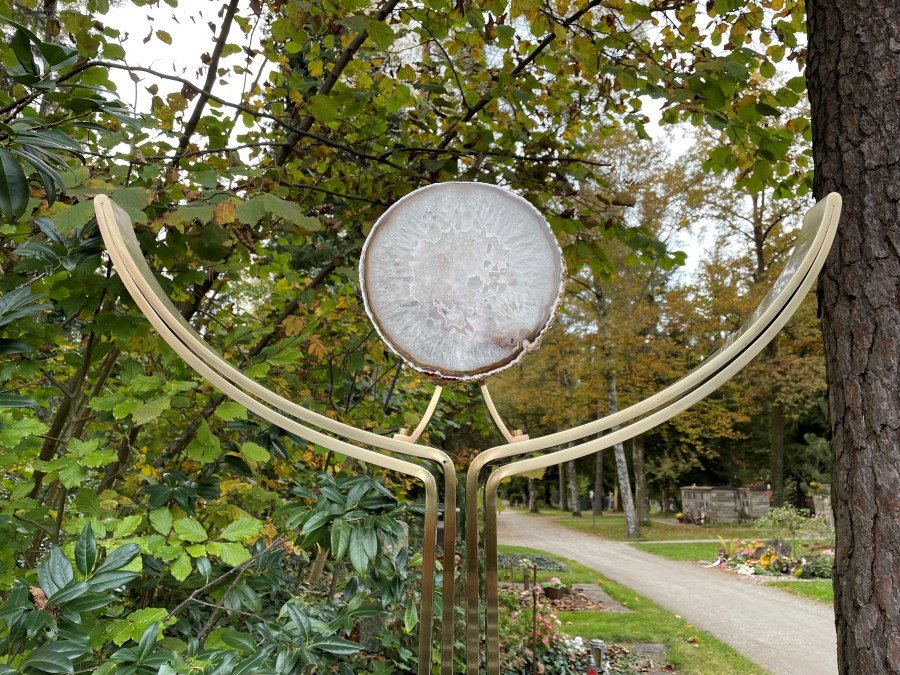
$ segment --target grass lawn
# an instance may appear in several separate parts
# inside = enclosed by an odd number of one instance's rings
[[[684,561],[713,561],[717,556],[721,545],[717,542],[713,543],[709,542],[675,543],[662,542],[660,543],[637,543],[631,544],[634,548],[673,560]]]
[[[670,520],[651,518],[651,526],[641,526],[641,541],[689,540],[706,539],[714,540],[720,537],[727,541],[734,539],[746,539],[765,538],[766,534],[753,525],[727,524],[691,525],[676,523]],[[592,518],[589,512],[578,518],[561,514],[557,511],[546,511],[543,515],[555,517],[558,524],[580,531],[595,534],[607,539],[627,541],[624,514],[606,514]]]
[[[807,581],[783,581],[769,582],[767,585],[789,592],[805,596],[826,604],[833,605],[834,599],[832,580],[828,579],[815,579]]]
[[[580,612],[562,612],[558,615],[563,624],[563,629],[569,636],[582,636],[585,640],[600,638],[611,644],[643,642],[664,643],[668,648],[668,660],[680,675],[749,675],[767,673],[764,669],[745,658],[729,646],[704,632],[693,628],[690,624],[623,586],[602,576],[597,572],[572,561],[556,556],[549,556],[567,563],[570,572],[538,572],[538,580],[543,581],[555,576],[568,583],[601,583],[611,596],[634,611],[634,613]],[[500,551],[530,555],[546,553],[524,548],[501,546]]]

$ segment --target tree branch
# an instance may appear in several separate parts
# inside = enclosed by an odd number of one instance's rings
[[[356,53],[368,37],[368,30],[363,30],[358,33],[342,52],[317,93],[323,95],[330,93],[343,71],[352,60]],[[290,157],[293,148],[303,135],[308,132],[315,120],[311,114],[307,114],[301,122],[298,128],[292,131],[286,139],[287,147],[283,148],[276,158],[276,165],[283,166]],[[385,21],[400,0],[386,0],[376,12],[370,17],[370,21]]]
[[[221,30],[216,42],[208,67],[207,77],[203,88],[205,92],[211,91],[217,75],[218,67],[237,8],[239,0],[231,0],[223,18]],[[177,167],[180,161],[179,155],[185,151],[198,125],[205,107],[209,99],[209,95],[202,92],[193,111],[185,127],[179,142],[178,153],[172,160],[172,165]]]
[[[480,100],[470,107],[465,115],[444,132],[442,140],[438,147],[442,149],[446,148],[455,136],[457,127],[471,120],[495,98],[498,90],[494,89],[484,94]],[[555,31],[550,31],[532,51],[509,72],[510,77],[515,78],[531,63],[556,39]],[[571,15],[560,24],[564,28],[568,28],[585,14],[601,4],[603,0],[592,0],[586,6]]]

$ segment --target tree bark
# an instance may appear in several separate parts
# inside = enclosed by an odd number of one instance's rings
[[[614,448],[620,497],[626,520],[627,538],[640,538],[640,530],[636,514],[624,448],[622,443],[616,443]],[[615,374],[611,372],[608,376],[608,400],[609,414],[613,415],[618,412],[616,380]],[[614,426],[611,431],[617,430],[619,426]]]
[[[538,513],[539,511],[537,504],[536,486],[536,482],[534,478],[528,477],[527,481],[528,497],[528,511],[531,513]]]
[[[576,517],[581,517],[582,513],[580,508],[578,492],[576,467],[574,461],[569,461],[567,464],[568,468],[569,488],[570,492],[571,510],[571,514]]]
[[[866,675],[897,673],[900,666],[900,481],[900,143],[900,29],[896,2],[885,0],[811,0],[806,4],[809,33],[808,83],[811,103],[816,197],[835,191],[843,196],[843,211],[835,243],[820,277],[820,297],[829,399],[829,419],[833,457],[832,499],[836,526],[836,551],[834,583],[839,672],[843,674]]]
[[[592,511],[593,515],[602,515],[603,481],[603,450],[596,452],[595,459],[594,486],[594,496],[592,502]]]
[[[782,506],[784,502],[784,464],[785,442],[785,427],[784,408],[782,404],[776,402],[771,405],[772,429],[770,467],[770,474],[773,506]]]
[[[565,474],[565,463],[563,463],[558,465],[558,470],[559,474],[558,479],[559,487],[559,510],[564,512],[568,511],[568,507],[567,490]]]
[[[650,525],[650,519],[646,476],[644,470],[644,451],[643,436],[636,436],[632,442],[632,447],[633,469],[635,477],[635,495],[637,518],[640,525]]]

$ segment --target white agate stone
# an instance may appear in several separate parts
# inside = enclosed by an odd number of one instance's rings
[[[553,319],[564,289],[565,271],[561,251],[544,217],[526,200],[500,187],[478,183],[441,183],[418,189],[392,205],[375,224],[365,243],[360,262],[361,287],[366,310],[385,343],[416,370],[445,379],[458,380],[481,379],[516,363],[524,354],[535,349]]]

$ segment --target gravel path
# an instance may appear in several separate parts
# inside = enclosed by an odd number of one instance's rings
[[[776,675],[836,675],[836,637],[832,609],[826,605],[764,586],[749,579],[700,567],[694,564],[669,560],[636,549],[627,544],[610,541],[561,527],[548,518],[530,516],[507,510],[498,514],[499,540],[501,544],[530,547],[569,558],[595,570],[627,586],[728,644],[748,658]]]

